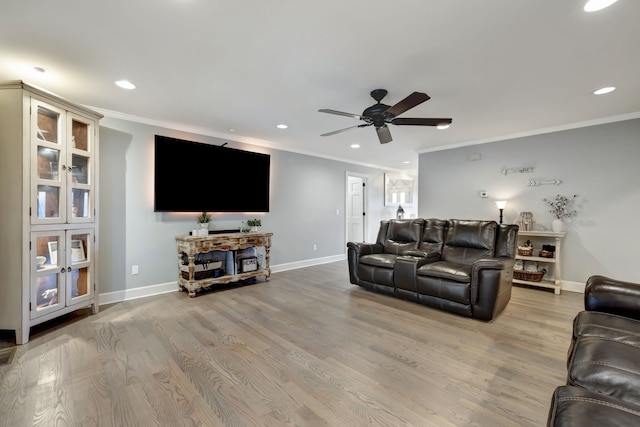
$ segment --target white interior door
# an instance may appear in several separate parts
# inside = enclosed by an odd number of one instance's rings
[[[348,185],[347,198],[347,241],[360,242],[364,242],[365,234],[365,200],[366,178],[355,176],[348,176],[347,187]]]

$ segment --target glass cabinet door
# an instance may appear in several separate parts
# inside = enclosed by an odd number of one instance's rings
[[[93,230],[69,230],[67,233],[67,257],[69,266],[67,270],[67,283],[66,304],[71,305],[90,298],[93,294],[93,285],[94,281],[93,274],[93,249],[94,237]]]
[[[68,138],[69,142],[67,152],[68,160],[69,186],[70,196],[68,200],[67,212],[68,222],[72,223],[85,222],[92,222],[94,215],[93,173],[94,151],[93,135],[95,130],[93,121],[84,118],[69,112],[67,128],[69,132]]]
[[[31,127],[31,147],[32,153],[31,178],[32,182],[31,189],[31,216],[33,224],[56,223],[63,223],[66,219],[66,206],[65,183],[67,178],[66,149],[64,142],[65,128],[64,111],[60,109],[37,100],[33,99],[31,107],[32,114]]]
[[[66,274],[65,259],[65,231],[43,231],[31,233],[31,277],[30,310],[31,318],[36,318],[65,307]]]

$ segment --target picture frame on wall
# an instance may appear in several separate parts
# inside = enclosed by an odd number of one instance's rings
[[[405,174],[399,174],[385,173],[384,180],[384,205],[390,207],[396,207],[400,205],[413,205],[414,201],[414,191],[415,179],[413,176]]]

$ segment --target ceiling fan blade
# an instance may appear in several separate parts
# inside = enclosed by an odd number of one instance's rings
[[[376,130],[380,143],[383,144],[393,141],[391,136],[390,131],[387,125],[385,125],[380,127],[376,128]]]
[[[326,133],[321,135],[322,136],[329,136],[344,132],[352,129],[366,127],[372,125],[370,124],[359,124],[361,125],[357,125],[342,129]]]
[[[408,96],[404,99],[397,103],[393,106],[387,109],[384,113],[385,116],[390,116],[395,117],[412,108],[430,99],[430,98],[427,94],[419,92],[414,92]]]
[[[429,126],[433,126],[446,125],[452,123],[452,118],[394,118],[388,122],[395,125],[408,125]]]
[[[358,114],[348,113],[330,109],[319,109],[318,111],[320,112],[338,115],[360,119],[362,117]]]

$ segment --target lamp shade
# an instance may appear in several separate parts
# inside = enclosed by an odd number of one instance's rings
[[[498,201],[494,202],[496,203],[498,209],[504,209],[506,207],[507,201]]]

